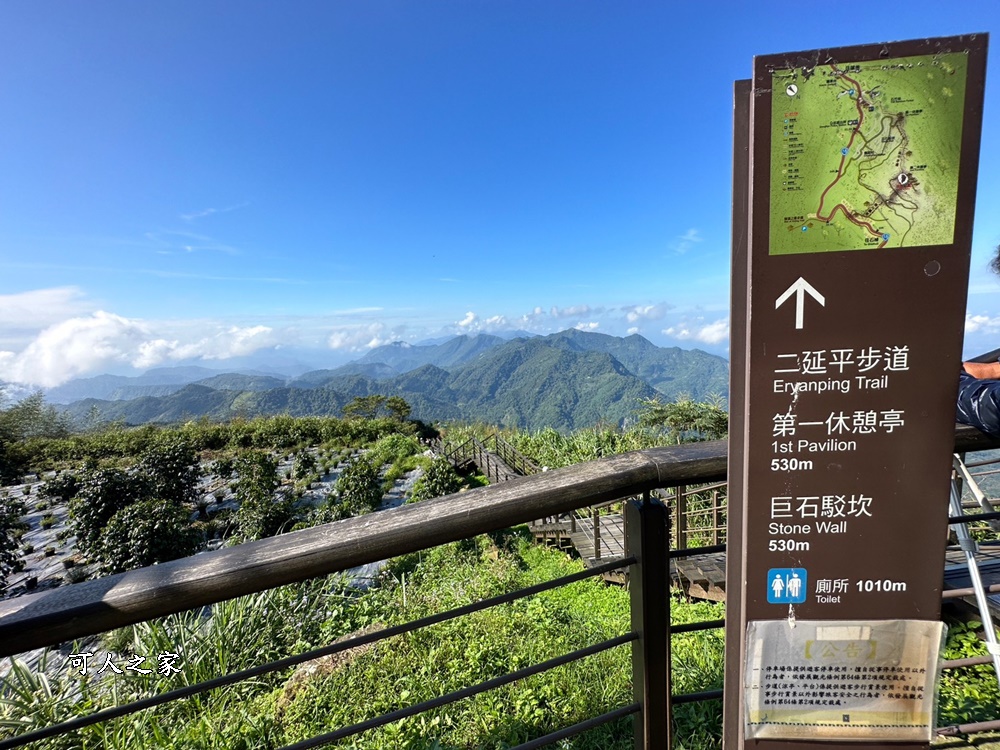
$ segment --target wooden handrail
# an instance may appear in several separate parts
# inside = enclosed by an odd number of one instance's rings
[[[0,658],[147,620],[439,545],[656,488],[719,481],[727,475],[726,441],[712,441],[636,451],[536,474],[493,485],[286,534],[123,573],[0,602]],[[961,426],[956,431],[956,452],[1000,448],[1000,439],[987,437],[973,428]]]

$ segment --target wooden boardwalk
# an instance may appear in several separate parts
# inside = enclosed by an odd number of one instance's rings
[[[594,567],[614,559],[628,557],[624,517],[618,513],[597,515],[599,548],[595,548],[594,515],[574,518],[570,515],[542,519],[531,524],[531,530],[537,542],[566,549],[574,548],[587,567]],[[726,590],[726,554],[722,552],[695,553],[687,557],[670,559],[670,574],[673,584],[694,598],[725,602]],[[454,464],[473,463],[495,483],[539,470],[536,466],[497,436],[492,436],[494,451],[488,448],[489,439],[484,443],[473,438],[448,456]],[[972,587],[963,552],[955,549],[947,552],[943,574],[944,590]],[[984,586],[1000,585],[1000,546],[983,547],[977,555]],[[625,567],[602,574],[606,581],[627,584],[628,572]],[[1000,593],[987,596],[992,617],[1000,623]],[[976,605],[975,597],[965,597],[961,600]]]
[[[536,540],[565,548],[571,545],[589,568],[613,559],[626,557],[625,526],[622,515],[600,515],[599,522],[600,557],[595,555],[593,518],[577,518],[574,532],[570,520],[552,519],[532,525],[531,529]],[[670,563],[670,576],[676,587],[683,589],[690,597],[725,602],[726,570],[726,553],[712,552],[674,559]],[[971,582],[963,553],[957,549],[948,549],[943,573],[945,590],[971,587]],[[985,586],[1000,584],[1000,546],[984,546],[977,555],[981,575]],[[1000,593],[987,596],[993,618],[1000,621]],[[604,575],[605,580],[624,584],[627,580],[627,570],[623,568]],[[970,596],[961,599],[975,606],[975,598]]]
[[[577,518],[575,525],[568,519],[548,519],[534,523],[530,527],[536,541],[563,548],[573,547],[587,567],[594,567],[614,559],[629,556],[625,540],[625,525],[623,517],[618,514],[599,515],[599,528],[600,556],[595,555],[593,518]],[[691,597],[719,601],[725,601],[725,553],[713,552],[670,561],[670,574],[674,585],[685,590]],[[624,584],[627,580],[627,570],[623,568],[603,575],[606,581]]]

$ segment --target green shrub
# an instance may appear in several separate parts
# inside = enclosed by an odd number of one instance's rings
[[[415,483],[409,501],[416,502],[457,492],[462,486],[461,479],[450,462],[442,456],[436,456],[427,470]]]
[[[80,486],[77,494],[70,504],[70,515],[78,546],[87,554],[97,554],[102,532],[112,517],[121,510],[133,503],[148,499],[151,491],[150,483],[140,475],[117,468],[87,470],[80,479]]]
[[[41,529],[49,529],[55,525],[57,521],[56,517],[50,513],[43,516],[40,522]]]
[[[292,500],[285,495],[275,498],[275,492],[279,485],[276,461],[266,453],[254,450],[240,454],[235,463],[235,494],[240,506],[236,516],[237,533],[241,541],[255,540],[271,536],[291,528],[295,521],[295,511]]]
[[[120,510],[111,518],[101,536],[98,556],[103,570],[108,573],[116,573],[167,561],[194,554],[200,548],[202,541],[201,535],[190,525],[187,511],[172,502],[159,499],[139,501]]]
[[[79,488],[79,480],[75,473],[65,472],[45,482],[42,486],[40,493],[53,500],[57,500],[66,504],[76,495]]]
[[[310,477],[315,471],[317,467],[317,459],[313,453],[305,450],[296,454],[294,461],[294,478],[300,480],[304,480]]]
[[[198,456],[192,444],[183,437],[175,433],[164,433],[144,451],[136,467],[137,472],[147,477],[151,485],[148,496],[178,504],[195,500],[197,483],[201,473],[198,463]]]
[[[335,510],[336,517],[343,518],[359,515],[370,512],[377,508],[383,497],[383,490],[379,475],[378,467],[365,457],[356,457],[341,473],[336,484],[336,492],[338,500]]]

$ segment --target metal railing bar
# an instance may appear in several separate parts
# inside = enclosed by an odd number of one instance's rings
[[[625,558],[545,582],[406,623],[376,631],[261,665],[100,711],[5,740],[0,740],[0,750],[21,746],[27,743],[63,734],[95,724],[117,718],[170,702],[295,666],[302,663],[360,646],[376,642],[434,625],[593,577],[636,562],[635,558]]]
[[[961,659],[941,661],[941,669],[950,670],[986,664],[992,664],[992,655],[986,655],[982,656]]]
[[[716,620],[693,622],[695,623],[673,624],[670,627],[670,635],[681,633],[695,632],[721,628],[725,626],[725,619],[716,619]]]
[[[509,750],[534,750],[590,730],[607,723],[640,712],[642,706],[638,703],[632,704],[584,721],[516,746]]]
[[[723,697],[723,689],[714,689],[705,691],[671,696],[671,703],[674,705],[720,699]]]
[[[547,661],[494,678],[481,683],[454,691],[445,695],[358,723],[281,748],[281,750],[305,750],[316,747],[434,709],[511,683],[516,681],[616,647],[637,639],[636,633],[628,633]]]
[[[989,721],[949,726],[935,729],[935,733],[940,736],[955,736],[995,730],[1000,729],[1000,720]]]
[[[668,557],[671,559],[688,557],[719,552],[725,552],[727,544],[719,544],[700,547],[695,547],[680,549],[673,549],[668,551]]]
[[[979,461],[973,462],[969,462],[965,464],[968,468],[970,468],[988,465],[999,463],[1000,459],[994,458],[990,459],[984,459]]]
[[[946,599],[967,597],[975,595],[975,590],[971,587],[948,590],[942,592],[942,599]],[[987,593],[1000,593],[1000,584],[993,584],[987,587],[984,587]]]
[[[949,525],[960,523],[966,523],[978,520],[993,520],[1000,519],[1000,511],[997,511],[988,513],[968,514],[960,516],[949,516],[948,521]]]

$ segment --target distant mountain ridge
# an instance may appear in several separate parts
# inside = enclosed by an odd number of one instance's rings
[[[683,393],[700,400],[714,394],[727,396],[728,363],[722,358],[701,351],[658,347],[639,335],[621,337],[571,330],[545,336],[507,340],[487,334],[457,337],[441,343],[420,345],[392,344],[373,349],[357,361],[335,369],[314,371],[288,380],[255,374],[217,373],[193,383],[173,387],[173,391],[126,400],[88,398],[72,403],[66,410],[81,418],[95,405],[105,419],[134,423],[179,421],[201,416],[217,419],[263,414],[336,415],[353,397],[376,394],[400,395],[413,406],[412,416],[428,421],[464,419],[529,429],[548,427],[569,430],[602,422],[620,423],[633,418],[641,400],[659,397],[668,401]]]

